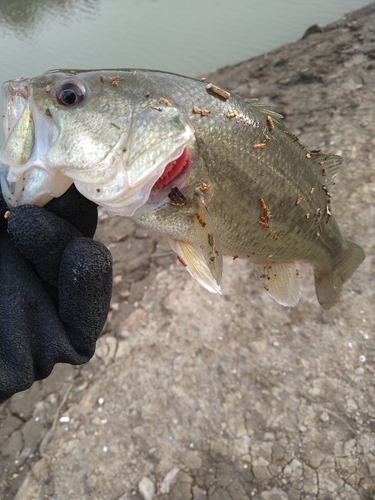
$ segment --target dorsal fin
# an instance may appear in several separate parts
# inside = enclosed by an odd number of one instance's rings
[[[323,179],[322,183],[329,189],[334,183],[334,179],[336,176],[342,162],[342,158],[338,155],[330,154],[324,154],[319,151],[310,150],[305,145],[301,143],[298,137],[292,132],[280,121],[283,117],[282,115],[269,109],[269,104],[258,102],[257,99],[249,98],[244,99],[252,106],[256,108],[260,113],[267,117],[270,116],[275,126],[284,132],[290,137],[314,159],[316,164],[321,168]]]
[[[254,107],[265,116],[271,116],[274,121],[280,126],[285,128],[285,127],[279,120],[284,119],[283,115],[269,109],[270,105],[266,103],[259,102],[257,99],[253,98],[245,98],[244,100],[248,103],[252,105]]]
[[[334,183],[334,180],[340,168],[342,162],[342,158],[338,155],[330,154],[325,154],[318,152],[310,151],[311,158],[319,167],[322,173],[322,184],[326,186],[328,189],[331,188]]]
[[[282,115],[269,109],[269,104],[259,102],[255,99],[247,98],[249,99],[245,99],[249,104],[257,109],[260,113],[266,117],[271,117],[274,126],[275,126],[285,133],[301,146],[304,150],[308,151],[308,148],[301,143],[298,137],[289,130],[281,120],[285,117]]]

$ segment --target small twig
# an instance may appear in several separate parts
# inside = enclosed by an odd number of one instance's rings
[[[154,258],[165,257],[169,256],[174,255],[174,252],[172,251],[166,251],[164,252],[160,252],[151,254],[151,256],[149,257]]]
[[[45,449],[50,440],[55,429],[57,424],[60,412],[66,402],[73,387],[74,383],[72,382],[68,387],[56,411],[52,425],[43,438],[39,446],[39,450],[41,455],[44,455],[45,451]]]
[[[331,415],[344,424],[348,429],[352,431],[354,435],[357,435],[357,431],[342,417],[335,412],[332,411],[322,406],[321,408],[329,414]]]

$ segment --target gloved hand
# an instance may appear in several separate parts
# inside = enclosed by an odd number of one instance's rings
[[[53,200],[43,208],[27,205],[14,208],[7,220],[3,218],[7,207],[0,193],[0,403],[17,392],[27,389],[33,382],[48,377],[57,361],[76,365],[85,363],[93,356],[97,339],[104,325],[110,304],[112,281],[112,260],[110,252],[101,244],[92,240],[97,224],[97,206],[84,198],[73,186],[60,198]]]

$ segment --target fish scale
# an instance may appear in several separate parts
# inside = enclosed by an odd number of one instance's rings
[[[309,150],[283,125],[278,114],[252,99],[244,99],[206,82],[159,71],[114,69],[97,71],[50,71],[36,78],[7,82],[3,88],[6,127],[8,135],[0,157],[2,190],[10,208],[25,203],[45,204],[49,199],[61,195],[72,182],[82,194],[107,209],[110,215],[119,214],[166,235],[181,261],[194,278],[210,291],[219,293],[224,254],[247,259],[255,264],[257,276],[265,288],[280,304],[293,307],[299,300],[299,280],[294,261],[303,261],[313,266],[318,300],[326,310],[339,301],[343,283],[348,280],[364,258],[363,250],[357,245],[344,239],[332,213],[330,191],[341,161],[340,157]],[[31,128],[25,121],[29,114],[33,124]],[[181,168],[182,160],[186,156],[186,168]],[[27,130],[27,138],[18,139]],[[180,171],[173,171],[174,165],[179,165]],[[30,111],[23,113],[26,103]],[[171,204],[171,198],[180,200]]]

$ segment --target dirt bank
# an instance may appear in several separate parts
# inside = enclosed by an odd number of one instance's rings
[[[94,359],[82,368],[58,365],[49,379],[16,396],[0,408],[0,497],[6,500],[53,499],[86,500],[151,499],[154,493],[159,499],[266,500],[351,500],[375,498],[375,312],[374,308],[375,178],[374,159],[375,3],[324,28],[315,28],[303,39],[272,52],[206,76],[210,80],[239,94],[268,102],[285,117],[285,122],[310,148],[342,154],[344,162],[333,191],[333,210],[346,237],[362,245],[368,257],[345,287],[339,305],[325,313],[316,301],[311,267],[301,266],[302,300],[293,310],[277,305],[263,290],[248,262],[226,260],[221,297],[210,294],[191,279],[172,254],[165,239],[137,227],[126,219],[103,217],[96,237],[108,245],[115,256],[113,307]],[[167,473],[176,473],[167,494],[159,491]]]

